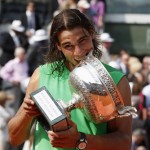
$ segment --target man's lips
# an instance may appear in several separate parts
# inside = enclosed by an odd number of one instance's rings
[[[74,60],[79,61],[83,60],[85,57],[85,56],[81,57],[75,57]]]
[[[76,60],[75,58],[74,62],[75,60],[75,64],[79,64],[81,60]]]
[[[83,58],[76,58],[74,59],[77,64],[79,64],[82,59],[83,61]]]
[[[84,58],[76,58],[73,60],[80,61]]]

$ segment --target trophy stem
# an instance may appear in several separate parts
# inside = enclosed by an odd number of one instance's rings
[[[79,95],[74,93],[72,99],[67,103],[65,103],[65,102],[61,100],[57,101],[57,102],[66,112],[70,112],[74,109],[78,108],[82,108],[82,104],[83,105],[81,102],[82,96]]]
[[[81,108],[83,104],[82,105],[82,101],[81,103],[82,96],[75,93],[74,93],[72,98],[69,102],[67,106],[66,111],[69,112],[74,109],[79,108]]]

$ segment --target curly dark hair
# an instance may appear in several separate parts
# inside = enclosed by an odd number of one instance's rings
[[[53,73],[53,72],[57,72],[60,76],[63,72],[64,68],[64,64],[66,61],[66,59],[62,52],[59,49],[58,51],[57,45],[59,42],[58,37],[58,33],[59,33],[64,30],[70,30],[76,27],[81,27],[87,30],[90,34],[92,33],[96,34],[96,32],[94,26],[90,20],[82,13],[79,10],[75,9],[67,9],[62,11],[57,15],[55,16],[52,22],[50,34],[50,47],[48,52],[46,56],[46,63],[52,63],[52,75]],[[96,36],[93,40],[94,49],[93,54],[94,56],[99,58],[101,55],[101,51],[98,46],[100,43],[100,42]]]

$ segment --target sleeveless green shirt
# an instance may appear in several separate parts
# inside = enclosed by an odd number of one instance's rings
[[[40,66],[40,80],[39,87],[45,86],[50,92],[54,99],[58,100],[60,99],[66,102],[67,102],[72,98],[72,94],[73,94],[69,87],[69,81],[68,83],[69,73],[70,73],[68,69],[66,67],[63,74],[61,77],[57,76],[52,76],[49,74],[51,66],[50,64],[46,64],[42,66]],[[90,122],[86,119],[81,111],[82,110],[76,109],[71,111],[71,120],[77,124],[78,131],[81,131],[88,134],[99,135],[106,134],[107,132],[107,123],[95,124],[91,122]],[[33,150],[76,150],[74,149],[69,149],[55,148],[51,146],[49,139],[47,134],[38,121],[36,124],[34,136],[34,141]],[[117,70],[107,65],[104,65],[108,72],[109,72],[115,83],[117,85],[120,80],[124,75],[124,74]]]

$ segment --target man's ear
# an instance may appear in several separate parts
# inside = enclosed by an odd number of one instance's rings
[[[91,30],[90,34],[92,38],[92,40],[96,38],[96,33],[92,31]]]
[[[96,38],[96,34],[94,32],[92,35],[92,40]]]
[[[56,44],[59,51],[61,51],[61,48],[59,44],[58,43]]]

